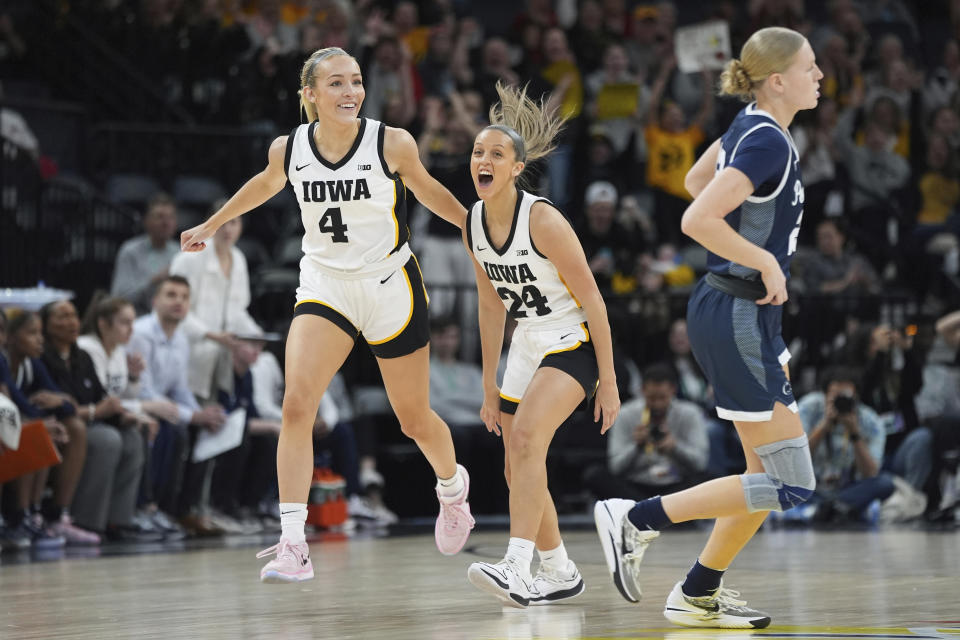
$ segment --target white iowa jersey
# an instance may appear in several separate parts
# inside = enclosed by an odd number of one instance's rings
[[[300,268],[316,268],[347,276],[371,275],[398,268],[409,258],[405,186],[398,175],[390,172],[383,154],[385,126],[378,121],[361,118],[358,135],[351,149],[336,163],[329,162],[319,154],[314,137],[317,121],[299,126],[288,137],[285,161],[286,174],[298,201],[305,231],[302,243],[303,257]]]
[[[553,264],[537,250],[530,236],[530,213],[533,203],[544,199],[518,189],[517,205],[508,239],[500,250],[491,242],[486,222],[486,212],[483,202],[479,201],[472,206],[467,219],[468,238],[474,255],[503,301],[508,313],[522,325],[541,328],[563,327],[586,322],[586,315]]]

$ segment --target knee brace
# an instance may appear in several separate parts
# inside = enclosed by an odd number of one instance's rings
[[[811,497],[816,485],[807,435],[775,442],[753,448],[765,467],[765,473],[743,474],[741,480],[748,509],[751,513],[759,511],[783,511],[803,503]]]

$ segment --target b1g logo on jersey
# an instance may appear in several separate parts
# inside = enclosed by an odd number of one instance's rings
[[[365,178],[354,180],[302,181],[302,195],[304,202],[338,202],[365,199],[371,199],[371,194]]]

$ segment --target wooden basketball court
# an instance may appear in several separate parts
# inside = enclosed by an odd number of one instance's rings
[[[596,534],[586,527],[565,534],[569,554],[578,564],[588,587],[583,595],[565,604],[519,610],[505,609],[466,581],[466,566],[476,559],[499,559],[508,540],[506,531],[475,532],[462,554],[447,558],[437,553],[431,533],[388,537],[321,537],[311,545],[317,579],[298,585],[262,585],[257,579],[260,563],[254,553],[274,540],[242,538],[175,552],[160,547],[129,555],[88,558],[71,556],[47,562],[28,562],[5,554],[0,561],[0,639],[107,638],[369,638],[451,640],[517,638],[711,638],[715,637],[838,638],[960,638],[960,539],[957,534],[906,530],[839,532],[784,530],[762,531],[744,551],[726,581],[754,606],[773,615],[773,626],[761,632],[682,629],[669,626],[661,613],[667,593],[686,572],[707,536],[707,530],[668,531],[652,545],[645,559],[644,601],[636,606],[621,599],[608,576]]]

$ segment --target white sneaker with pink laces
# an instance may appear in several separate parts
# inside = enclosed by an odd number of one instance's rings
[[[76,526],[69,515],[63,514],[58,522],[51,523],[49,527],[52,533],[56,536],[62,536],[65,540],[67,545],[89,545],[93,546],[101,544],[101,538],[98,534]]]
[[[279,543],[258,553],[256,558],[262,558],[275,553],[276,557],[265,565],[262,569],[260,575],[261,582],[268,583],[285,583],[305,581],[314,578],[312,563],[309,557],[309,547],[306,542],[296,543],[282,537]]]
[[[453,555],[459,552],[465,544],[475,523],[475,521],[470,512],[470,507],[468,502],[469,488],[469,474],[463,466],[458,464],[456,469],[463,479],[464,489],[459,495],[451,497],[441,496],[438,490],[437,495],[440,502],[440,512],[435,525],[435,538],[438,549],[445,555]]]

